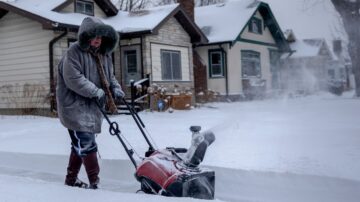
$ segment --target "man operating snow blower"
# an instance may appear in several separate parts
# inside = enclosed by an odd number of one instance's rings
[[[115,48],[119,39],[117,32],[110,26],[103,23],[98,19],[94,17],[87,17],[83,21],[79,29],[78,36],[78,41],[72,45],[70,47],[60,62],[58,68],[57,93],[57,104],[58,114],[61,122],[68,130],[71,140],[71,150],[65,183],[66,185],[86,188],[97,189],[99,182],[99,174],[100,170],[97,158],[97,145],[95,139],[95,134],[101,132],[101,128],[103,117],[98,105],[110,112],[114,113],[117,109],[113,98],[120,99],[125,97],[121,87],[114,77],[112,64],[111,53]],[[89,180],[89,185],[78,179],[78,174],[83,163]]]

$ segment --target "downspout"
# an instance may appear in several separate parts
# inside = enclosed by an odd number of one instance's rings
[[[125,75],[124,77],[123,62],[122,48],[121,43],[121,36],[119,32],[119,38],[120,38],[118,42],[119,52],[119,67],[120,65],[119,70],[119,77],[121,86],[124,86],[124,89],[126,85],[124,79]]]
[[[222,46],[222,44],[219,44],[220,49],[221,49],[225,56],[224,57],[225,60],[224,63],[225,68],[224,69],[225,73],[224,71],[225,77],[225,82],[226,94],[226,98],[228,98],[229,94],[229,90],[228,71],[227,60],[228,60],[227,56],[227,52],[225,50]]]
[[[140,36],[140,51],[141,67],[141,79],[145,78],[144,71],[144,66],[143,51],[143,36]]]
[[[53,60],[54,62],[53,53],[53,48],[54,44],[62,38],[68,33],[67,28],[63,33],[56,37],[52,39],[49,43],[49,59],[50,77],[50,112],[52,112],[55,110],[56,100],[55,96],[56,96],[55,88],[54,71],[54,67]]]

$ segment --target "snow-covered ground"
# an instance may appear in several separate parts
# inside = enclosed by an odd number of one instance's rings
[[[289,99],[279,99],[247,102],[225,103],[213,103],[187,111],[174,111],[173,113],[141,112],[140,115],[158,148],[163,148],[168,146],[189,147],[191,134],[188,128],[192,125],[200,125],[205,130],[213,130],[217,139],[209,149],[203,163],[216,171],[216,201],[275,201],[279,202],[304,201],[357,201],[360,197],[360,133],[360,100],[353,98],[352,92],[339,97],[327,94]],[[171,198],[134,193],[140,187],[133,176],[134,170],[118,140],[108,134],[108,125],[104,121],[103,132],[97,137],[101,158],[101,189],[95,191],[67,187],[63,184],[70,144],[66,129],[61,126],[59,119],[29,116],[0,116],[0,201],[106,201],[198,201],[190,198]],[[140,155],[148,148],[130,115],[112,116],[111,119],[119,123],[122,133]],[[87,180],[82,169],[81,178]]]

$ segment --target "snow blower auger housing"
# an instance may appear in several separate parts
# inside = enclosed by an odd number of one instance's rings
[[[138,127],[149,146],[149,149],[139,163],[133,157],[134,152],[132,149],[128,149],[128,145],[124,142],[123,138],[120,134],[119,128],[117,122],[111,122],[104,110],[100,108],[105,118],[110,126],[109,130],[111,135],[117,136],[136,169],[135,178],[141,183],[141,191],[150,194],[157,194],[166,196],[183,197],[190,197],[204,199],[214,199],[215,187],[215,172],[209,169],[199,166],[203,160],[208,146],[214,142],[215,138],[214,134],[210,131],[202,132],[200,134],[201,126],[191,126],[190,129],[192,133],[192,140],[189,149],[169,147],[161,150],[155,149],[144,130],[145,126],[135,110],[124,100],[123,100]]]
[[[168,196],[185,197],[191,197],[205,199],[214,199],[215,183],[215,172],[209,169],[199,167],[199,165],[203,159],[207,148],[215,139],[214,133],[210,132],[200,133],[198,132],[193,134],[192,144],[188,150],[181,148],[167,148],[163,150],[159,150],[155,151],[141,162],[136,171],[135,175],[137,179],[141,184],[141,189],[147,193],[157,193]]]

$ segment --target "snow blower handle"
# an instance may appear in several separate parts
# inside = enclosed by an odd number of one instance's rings
[[[95,101],[96,105],[98,106],[101,112],[109,124],[110,125],[109,129],[109,133],[113,136],[118,135],[122,132],[119,130],[119,126],[117,122],[111,122],[111,121],[104,110],[100,105],[100,104],[96,99]]]
[[[129,149],[120,135],[121,131],[119,129],[118,123],[116,122],[111,122],[111,121],[106,113],[97,100],[94,100],[99,109],[109,124],[109,133],[112,135],[117,137],[124,148],[126,152],[133,164],[135,168],[137,168],[137,164],[133,156],[134,151],[131,149]]]
[[[126,106],[135,122],[143,136],[149,147],[149,151],[147,151],[151,153],[156,150],[150,141],[144,130],[145,129],[145,125],[144,124],[138,115],[136,111],[133,107],[129,105],[125,99],[124,97],[122,100],[123,102]]]

